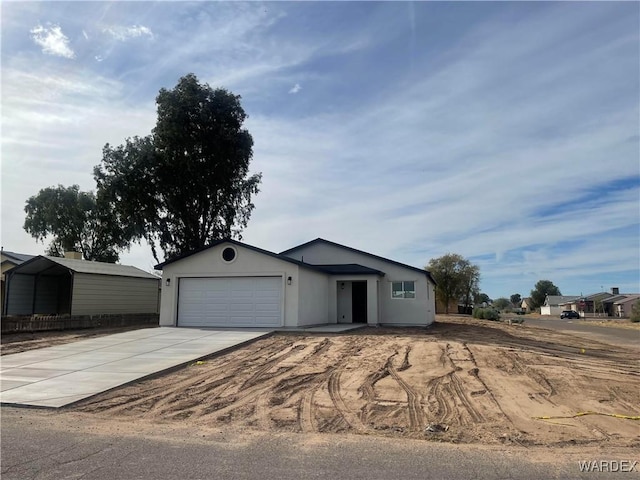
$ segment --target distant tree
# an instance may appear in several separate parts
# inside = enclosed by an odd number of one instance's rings
[[[145,239],[150,245],[154,258],[159,261],[157,246],[168,258],[203,247],[215,240],[227,237],[241,238],[241,232],[247,224],[254,206],[250,199],[258,190],[262,174],[249,175],[249,166],[253,153],[253,138],[243,126],[247,116],[240,103],[240,97],[224,89],[213,89],[207,84],[201,84],[195,75],[188,74],[171,90],[161,89],[156,99],[157,109],[157,121],[151,135],[141,138],[126,139],[126,144],[113,148],[108,144],[104,147],[102,163],[94,168],[94,176],[98,185],[98,198],[105,201],[114,212],[113,221],[132,240]]]
[[[516,294],[512,294],[510,297],[510,300],[511,304],[515,307],[519,307],[522,301],[521,295],[517,293]]]
[[[484,293],[480,293],[474,297],[474,304],[476,305],[480,305],[484,303],[488,304],[492,303],[492,302],[491,298],[486,294]]]
[[[477,287],[479,280],[479,268],[460,255],[456,254],[447,254],[439,258],[431,259],[425,268],[429,271],[437,283],[436,290],[436,294],[439,300],[444,304],[446,313],[449,313],[449,304],[451,300],[456,299],[465,298],[470,299]]]
[[[494,300],[493,302],[493,306],[497,309],[501,311],[510,308],[512,304],[510,300],[504,297],[500,297],[500,298]]]
[[[480,274],[479,267],[468,262],[461,270],[461,295],[460,299],[466,308],[472,306],[474,297],[479,293]]]
[[[118,262],[120,250],[128,246],[128,242],[122,240],[118,232],[111,229],[106,210],[99,205],[94,194],[90,192],[81,192],[78,185],[67,187],[59,185],[55,187],[47,187],[28,199],[25,207],[26,217],[23,229],[38,241],[45,241],[48,237],[52,239],[45,253],[54,256],[63,256],[65,251],[77,251],[82,253],[84,259],[93,261]]]
[[[536,283],[534,288],[531,292],[530,295],[532,302],[531,308],[534,309],[538,308],[543,305],[544,302],[547,295],[552,296],[557,296],[562,295],[558,287],[554,285],[551,281],[547,280],[541,280]]]
[[[632,309],[630,321],[635,323],[640,322],[640,299],[639,299],[633,304]]]

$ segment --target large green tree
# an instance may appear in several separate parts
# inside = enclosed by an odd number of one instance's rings
[[[468,305],[473,297],[477,293],[480,277],[479,268],[468,260],[458,254],[452,254],[450,253],[438,258],[431,259],[425,268],[430,272],[437,284],[436,289],[436,295],[445,307],[445,312],[449,314],[449,304],[452,299],[458,300],[461,299]]]
[[[229,237],[241,238],[241,232],[247,224],[254,206],[250,199],[258,190],[262,174],[249,175],[249,167],[252,156],[253,138],[243,126],[247,116],[240,103],[240,97],[222,88],[213,89],[207,84],[200,83],[194,74],[188,74],[180,80],[173,90],[161,89],[156,99],[157,109],[157,123],[150,136],[129,138],[119,147],[104,146],[102,163],[94,168],[94,176],[98,185],[98,198],[108,204],[114,213],[113,220],[132,240],[145,239],[151,247],[155,259],[159,261],[157,246],[167,259],[205,246],[214,240]]]
[[[493,303],[493,307],[501,311],[510,308],[512,304],[510,300],[504,297],[500,297],[500,298],[494,300]]]
[[[39,241],[44,241],[48,238],[52,238],[45,253],[54,256],[63,256],[65,251],[77,251],[82,253],[84,259],[93,261],[114,262],[118,261],[120,251],[128,245],[111,227],[107,212],[97,201],[93,192],[81,192],[78,185],[66,187],[60,185],[41,189],[38,194],[31,197],[26,201],[24,229]]]
[[[478,294],[474,296],[474,304],[477,305],[488,304],[492,303],[492,300],[487,294],[483,293],[478,293]]]
[[[553,296],[557,296],[562,295],[558,287],[554,285],[552,281],[546,280],[541,280],[536,283],[534,288],[531,292],[530,295],[532,302],[531,308],[536,309],[543,305],[544,302],[547,295]]]
[[[521,295],[517,293],[516,294],[512,294],[510,297],[510,301],[513,305],[515,307],[520,307],[520,305],[522,301]]]

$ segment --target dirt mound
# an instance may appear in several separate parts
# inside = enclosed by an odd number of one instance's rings
[[[585,410],[608,414],[639,415],[637,400],[640,383],[636,352],[541,329],[504,326],[485,322],[450,319],[429,329],[367,329],[344,334],[316,336],[286,333],[261,340],[227,354],[200,362],[166,375],[100,395],[72,409],[102,416],[214,426],[229,426],[274,431],[316,432],[346,432],[469,443],[568,445],[606,442],[612,446],[640,446],[640,430],[637,421],[600,415],[544,420],[532,418],[545,416],[568,417]]]

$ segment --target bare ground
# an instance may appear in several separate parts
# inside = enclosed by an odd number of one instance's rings
[[[99,418],[202,428],[226,428],[247,431],[328,433],[349,433],[489,445],[600,446],[636,448],[640,446],[640,423],[636,420],[600,415],[571,416],[584,411],[631,416],[640,415],[637,399],[640,392],[639,352],[540,328],[514,326],[447,316],[429,329],[365,329],[349,333],[328,335],[278,334],[226,354],[199,362],[171,373],[108,392],[70,408],[76,413]],[[445,431],[430,432],[428,427],[442,427]],[[564,417],[546,420],[534,418],[543,416]]]

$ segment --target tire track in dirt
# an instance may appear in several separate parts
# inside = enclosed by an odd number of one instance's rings
[[[235,410],[242,408],[251,403],[261,396],[269,397],[272,392],[277,391],[281,396],[288,392],[290,396],[299,395],[298,390],[305,390],[311,377],[320,385],[324,383],[336,367],[331,367],[323,372],[315,372],[298,375],[292,375],[295,370],[309,368],[312,359],[320,354],[326,353],[332,347],[332,342],[326,338],[315,344],[311,343],[293,347],[290,351],[271,360],[252,375],[248,380],[244,382],[234,395],[231,402],[216,409],[210,409],[203,415],[210,415],[215,413],[218,417],[225,417],[231,414]],[[337,357],[335,364],[340,366],[346,358],[353,353],[354,347],[351,342]],[[282,362],[290,359],[292,355],[302,352],[312,346],[311,351],[289,365],[277,367]],[[308,418],[313,418],[314,410],[312,402],[308,413],[303,414]],[[305,428],[313,427],[313,421],[305,421]],[[274,373],[268,373],[269,369],[278,368]],[[302,417],[298,414],[299,424]],[[264,400],[266,405],[269,400]],[[300,429],[304,428],[300,424]]]
[[[389,375],[388,365],[398,353],[396,350],[394,353],[387,358],[383,366],[366,377],[363,383],[358,387],[358,391],[361,392],[363,399],[369,402],[374,402],[376,397],[374,388],[376,383]]]
[[[348,425],[356,431],[362,433],[368,429],[362,421],[361,417],[352,412],[345,403],[340,390],[340,377],[342,373],[342,369],[336,369],[329,375],[328,382],[328,391],[331,399],[336,409]]]
[[[528,366],[520,357],[517,353],[503,350],[502,353],[512,364],[517,372],[525,375],[532,379],[536,383],[546,391],[541,393],[545,400],[555,406],[555,402],[549,397],[556,395],[556,391],[547,378],[540,372],[533,368]]]
[[[390,358],[387,363],[386,367],[389,374],[400,386],[404,391],[407,397],[407,411],[409,419],[409,429],[414,432],[423,430],[425,425],[424,419],[426,415],[422,407],[419,395],[398,373],[393,364],[392,358]]]
[[[304,433],[316,432],[317,430],[314,419],[314,412],[313,403],[315,394],[322,384],[324,382],[318,382],[310,388],[304,392],[300,400],[300,410],[298,419],[300,430]]]
[[[400,372],[408,369],[412,366],[411,365],[409,361],[409,355],[412,348],[409,344],[405,349],[405,354],[401,366],[396,370]]]
[[[266,380],[272,376],[276,376],[277,372],[268,376],[267,373],[272,367],[293,355],[294,354],[305,349],[306,345],[296,345],[287,350],[280,352],[270,359],[265,362],[241,385],[240,389],[243,390],[252,386],[261,381]]]
[[[450,375],[450,384],[457,398],[458,398],[465,409],[471,417],[474,423],[483,423],[485,420],[483,416],[473,405],[468,398],[465,392],[461,381],[458,375],[455,372]]]
[[[511,424],[514,424],[508,415],[507,415],[502,407],[496,398],[492,390],[480,376],[480,370],[477,363],[475,359],[475,355],[466,342],[463,342],[463,346],[468,352],[473,362],[474,368],[470,369],[468,373],[474,377],[482,386],[488,396],[491,400],[493,404],[507,421]]]
[[[300,364],[305,364],[309,359],[315,355],[314,351],[304,356],[295,364],[280,367],[276,372],[267,375],[266,372],[279,363],[295,354],[305,350],[307,346],[302,345],[303,349],[294,347],[283,354],[268,362],[268,368],[262,367],[250,377],[250,383],[246,380],[241,384],[236,393],[232,395],[228,404],[224,405],[220,408],[215,408],[215,404],[210,407],[214,408],[204,408],[194,414],[197,416],[204,416],[216,414],[220,417],[224,417],[234,410],[245,406],[255,400],[258,395],[267,395],[273,386],[263,380],[278,382],[284,380],[289,375],[291,371],[299,367]]]
[[[430,406],[431,405],[435,404],[436,409],[430,408],[432,418],[441,423],[450,423],[453,412],[453,406],[450,400],[452,395],[444,395],[445,386],[444,380],[454,372],[450,372],[446,374],[435,378],[429,381],[427,385],[427,400]]]

